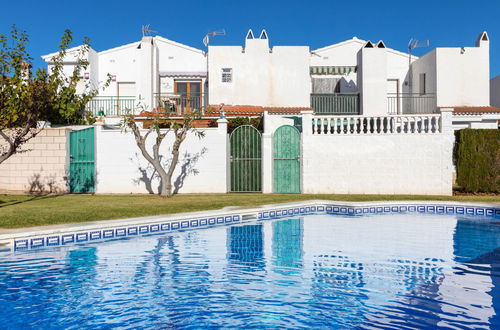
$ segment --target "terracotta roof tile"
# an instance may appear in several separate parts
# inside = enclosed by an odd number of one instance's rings
[[[489,113],[500,113],[500,109],[495,107],[489,106],[482,106],[480,107],[452,107],[454,108],[453,113],[458,114],[470,114]]]
[[[262,106],[240,105],[224,105],[224,111],[227,116],[230,116],[246,114],[261,114],[266,110],[272,114],[280,114],[299,113],[305,110],[313,110],[309,107],[266,107]],[[206,108],[208,109],[211,108],[210,113],[215,113],[219,114],[222,105],[212,105]],[[209,112],[207,109],[207,113]]]

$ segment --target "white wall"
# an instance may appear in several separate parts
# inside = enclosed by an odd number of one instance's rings
[[[426,74],[426,93],[434,94],[437,93],[437,87],[436,64],[436,50],[432,50],[432,51],[419,58],[419,59],[413,62],[411,67],[412,69],[412,78],[414,78],[410,81],[411,87],[411,93],[419,93],[420,89],[420,74]]]
[[[411,194],[452,195],[452,157],[453,135],[409,135],[333,136],[325,135],[303,136],[303,193],[373,194]]]
[[[500,108],[500,75],[495,77],[490,80],[490,105],[495,107]]]
[[[209,100],[211,104],[252,105],[269,106],[309,107],[311,87],[309,72],[309,48],[300,46],[276,46],[269,50],[268,39],[247,39],[245,48],[238,46],[210,46],[208,54],[209,68]],[[221,81],[221,68],[233,68],[233,81],[230,83]]]
[[[436,55],[437,81],[437,103],[438,107],[461,106],[489,106],[489,47],[465,47],[464,52],[459,48],[436,48]]]
[[[419,93],[420,87],[419,77],[421,73],[426,73],[426,93],[436,93],[436,99],[437,107],[482,106],[490,106],[489,65],[489,41],[478,43],[476,47],[437,48],[414,62],[412,65],[412,80],[411,85],[413,93]]]
[[[360,64],[360,68],[358,68],[358,80],[361,93],[361,114],[368,116],[382,116],[387,114],[387,52],[386,48],[368,48],[365,46],[360,52],[359,56]]]
[[[158,194],[159,179],[152,175],[154,168],[145,160],[135,142],[132,132],[123,132],[119,129],[98,129],[96,137],[96,174],[97,178],[96,193],[147,193],[151,191]],[[201,129],[205,134],[205,138],[199,139],[193,132],[189,134],[181,146],[179,163],[172,179],[173,184],[182,178],[184,172],[185,178],[178,193],[227,193],[226,173],[227,169],[227,140],[226,127]],[[165,161],[171,158],[170,150],[173,140],[172,132],[164,141],[160,150],[161,154],[165,156]],[[152,133],[147,142],[150,153],[154,137]],[[150,187],[148,191],[146,182],[150,182]]]

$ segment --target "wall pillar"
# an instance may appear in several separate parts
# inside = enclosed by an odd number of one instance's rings
[[[312,141],[310,140],[313,138],[312,133],[313,115],[313,111],[301,111],[302,121],[302,131],[300,144],[301,162],[301,171],[300,175],[301,179],[301,193],[307,193],[309,188],[307,185],[308,182],[311,182],[306,175],[310,166],[309,162],[310,158],[307,154],[309,150],[307,147]]]
[[[221,137],[222,144],[220,147],[224,149],[225,158],[225,162],[224,162],[226,170],[225,173],[226,173],[225,177],[221,177],[220,180],[225,181],[226,193],[230,191],[230,180],[227,178],[230,178],[230,161],[229,138],[229,134],[227,134],[228,124],[228,120],[224,117],[217,120],[218,129],[218,133]]]
[[[440,108],[441,116],[441,133],[446,137],[443,139],[442,154],[442,160],[446,163],[441,166],[441,170],[442,180],[441,194],[450,196],[453,192],[453,178],[456,171],[455,166],[453,162],[453,153],[455,138],[452,122],[453,112],[453,108]]]
[[[272,133],[264,133],[262,136],[262,189],[263,193],[273,193],[273,162],[272,139]]]

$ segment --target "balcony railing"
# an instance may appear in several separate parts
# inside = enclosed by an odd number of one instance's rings
[[[193,93],[189,94],[173,93],[154,93],[154,103],[153,108],[158,111],[159,109],[168,113],[173,113],[181,115],[185,113],[188,113],[194,110],[199,110],[203,111],[207,105],[208,99],[208,95],[204,93]]]
[[[344,94],[337,93],[333,94],[311,94],[311,106],[316,114],[341,115],[356,115],[360,114],[359,107],[359,94]]]
[[[405,114],[431,114],[437,112],[436,98],[436,94],[398,94],[388,94],[388,115]]]
[[[86,106],[86,110],[91,111],[94,116],[118,116],[133,112],[134,112],[136,105],[136,101],[135,97],[131,96],[96,96],[89,101]]]

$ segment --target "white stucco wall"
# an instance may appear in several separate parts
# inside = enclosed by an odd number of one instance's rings
[[[209,46],[208,56],[209,70],[209,103],[214,104],[221,104],[271,106],[308,107],[310,103],[310,97],[311,87],[309,73],[309,48],[304,46],[276,46],[270,49],[267,39],[247,39],[245,48],[238,46]],[[233,72],[233,82],[222,82],[221,75],[222,68],[231,68]]]
[[[478,40],[475,47],[471,47],[437,48],[419,59],[412,64],[413,75],[412,88],[412,93],[418,93],[420,89],[419,82],[419,76],[422,72],[426,74],[426,93],[436,93],[436,102],[438,107],[477,106],[490,106],[489,57],[489,40]]]
[[[419,134],[421,135],[376,135],[356,136],[302,135],[303,169],[303,193],[373,194],[411,194],[452,195],[452,158],[453,136],[441,134],[431,135]]]
[[[368,116],[387,115],[387,50],[384,48],[369,48],[365,47],[360,51],[359,58],[360,66],[358,69],[358,80],[361,93],[360,104],[361,102],[361,114]]]
[[[438,107],[451,106],[489,106],[489,47],[465,47],[464,50],[457,48],[436,48],[437,88],[437,103]]]
[[[411,73],[413,78],[410,82],[411,93],[419,93],[420,89],[420,74],[426,74],[426,93],[436,94],[437,90],[436,61],[436,50],[432,50],[432,51],[419,58],[419,59],[413,62],[411,67],[412,71]]]
[[[495,77],[490,80],[490,105],[495,107],[500,108],[500,75]]]
[[[96,174],[97,178],[96,193],[150,193],[148,192],[158,193],[159,180],[153,174],[153,168],[144,158],[136,144],[132,132],[123,133],[120,129],[98,129],[96,133]],[[200,140],[194,133],[190,133],[181,146],[180,155],[180,160],[172,179],[173,184],[184,177],[178,193],[227,193],[226,173],[227,169],[227,135],[225,131],[219,128],[202,129],[206,136]],[[165,157],[165,161],[171,158],[170,150],[173,140],[172,134],[164,140],[160,151]],[[148,146],[150,153],[154,137],[152,133],[148,140]],[[149,189],[146,181],[150,185]]]

